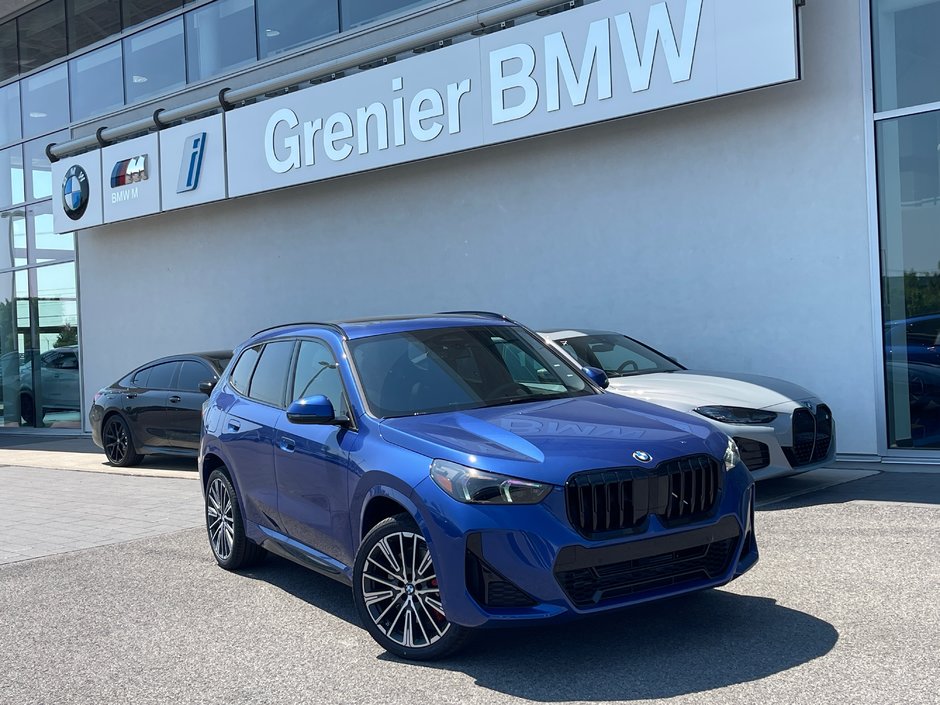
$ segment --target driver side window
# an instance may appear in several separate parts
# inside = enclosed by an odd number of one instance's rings
[[[337,415],[348,414],[345,394],[337,363],[331,349],[321,341],[301,340],[293,383],[291,398],[294,401],[306,397],[324,395],[330,400]]]

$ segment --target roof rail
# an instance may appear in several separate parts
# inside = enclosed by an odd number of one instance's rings
[[[251,336],[252,338],[265,332],[275,330],[281,328],[286,328],[298,326],[321,326],[332,330],[340,335],[345,339],[347,336],[346,331],[340,326],[334,323],[311,321],[301,321],[303,322],[285,323],[268,327],[257,331]]]
[[[466,310],[461,310],[457,311],[444,311],[438,312],[438,315],[474,315],[483,317],[494,318],[509,322],[515,322],[504,314],[488,311]]]

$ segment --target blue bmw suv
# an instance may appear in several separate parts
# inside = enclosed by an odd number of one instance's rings
[[[461,313],[324,323],[293,324],[261,331],[241,346],[204,406],[200,459],[209,542],[218,565],[230,570],[246,567],[272,551],[351,586],[358,612],[371,635],[388,651],[409,659],[437,659],[459,648],[474,628],[566,619],[725,584],[752,567],[759,557],[753,527],[754,484],[732,440],[700,419],[603,391],[603,372],[574,366],[528,329],[496,314]]]

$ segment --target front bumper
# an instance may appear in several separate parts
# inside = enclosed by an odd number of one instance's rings
[[[431,549],[438,576],[444,610],[452,622],[469,627],[495,626],[523,621],[559,621],[726,584],[752,567],[759,558],[753,530],[753,481],[742,463],[726,475],[719,503],[706,519],[669,527],[652,514],[640,531],[611,540],[588,540],[576,532],[567,518],[564,488],[556,488],[541,504],[524,506],[494,506],[461,504],[450,498],[429,479],[418,484],[412,497],[419,509],[419,522]]]

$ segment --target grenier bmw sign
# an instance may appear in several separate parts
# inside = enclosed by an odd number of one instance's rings
[[[204,119],[219,128],[200,139],[202,120],[159,132],[158,148],[127,153],[123,159],[149,154],[148,170],[156,169],[160,176],[134,185],[161,182],[147,213],[233,196],[240,196],[441,155],[679,105],[798,79],[799,65],[796,2],[789,0],[603,0],[405,60],[230,111],[222,115]],[[120,217],[105,195],[105,223]],[[69,220],[64,208],[56,210],[56,227]],[[53,165],[61,177],[75,160]],[[116,163],[106,157],[101,167],[109,174]],[[85,216],[71,227],[97,225]],[[129,143],[104,148],[103,154]],[[209,166],[218,157],[218,172]]]

